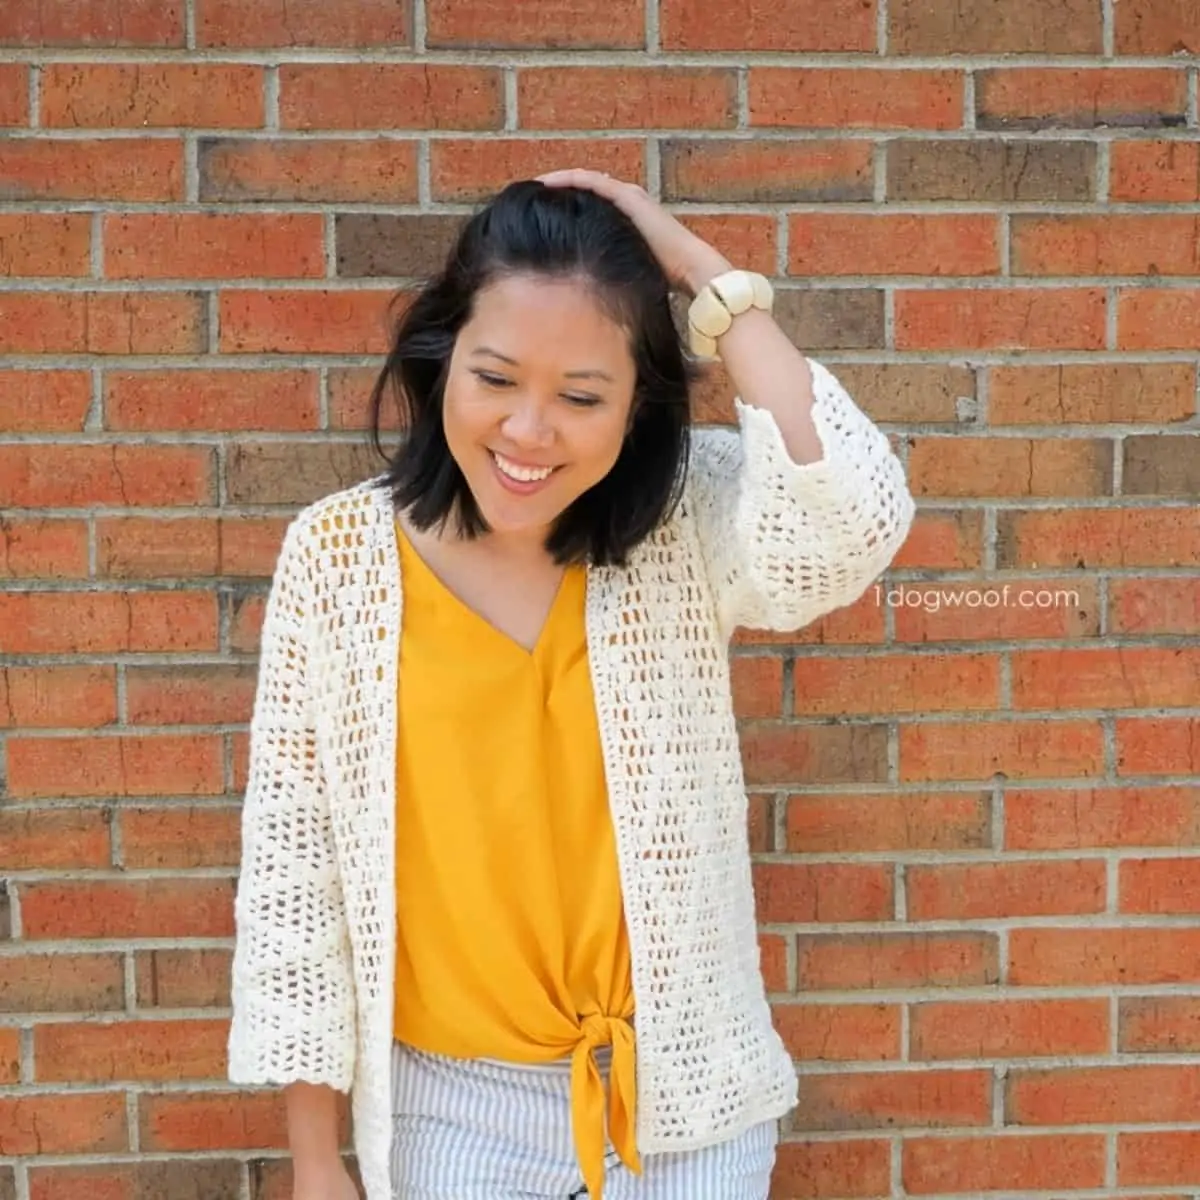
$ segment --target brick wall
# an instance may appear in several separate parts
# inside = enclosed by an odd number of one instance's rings
[[[921,512],[888,586],[795,636],[738,638],[736,676],[753,810],[764,962],[779,1022],[804,1078],[778,1170],[778,1198],[1013,1195],[1176,1196],[1200,1189],[1200,485],[1196,373],[1200,343],[1200,4],[1195,0],[957,0],[545,0],[418,0],[415,12],[384,0],[7,0],[0,11],[0,860],[0,1199],[18,1200],[280,1200],[288,1195],[279,1099],[222,1083],[240,795],[262,599],[285,521],[298,505],[372,470],[361,432],[366,388],[385,343],[384,302],[432,266],[468,205],[511,177],[578,162],[640,180],[736,261],[776,277],[779,318],[801,346],[835,368],[904,454]],[[715,376],[699,398],[706,419],[729,418],[729,385]]]

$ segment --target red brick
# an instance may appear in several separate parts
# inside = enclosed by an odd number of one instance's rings
[[[243,794],[248,786],[249,756],[249,736],[245,733],[232,733],[229,738],[233,771],[233,784],[232,791],[236,794]]]
[[[217,649],[217,607],[215,594],[198,592],[97,593],[31,592],[0,594],[0,652],[30,654],[144,652],[156,653]]]
[[[279,518],[229,517],[219,521],[220,545],[219,574],[229,576],[271,577],[277,562],[285,531],[286,519]]]
[[[1126,859],[1119,863],[1119,911],[1129,913],[1178,915],[1200,912],[1200,859],[1184,858],[1154,858],[1150,859]]]
[[[0,1011],[14,1013],[71,1012],[92,1012],[120,1010],[124,1007],[124,962],[122,954],[25,954],[6,958],[7,969],[0,976]]]
[[[602,7],[585,0],[543,0],[537,5],[514,7],[504,0],[426,0],[427,45],[432,48],[471,46],[490,48],[575,49],[641,49],[645,41],[645,25],[642,0],[616,0]]]
[[[776,223],[773,217],[739,214],[695,214],[683,212],[673,214],[687,228],[722,252],[727,259],[741,263],[744,269],[756,271],[769,276],[776,274]],[[731,394],[729,410],[732,414]]]
[[[1117,55],[1169,56],[1183,53],[1200,54],[1200,4],[1195,0],[1124,0],[1115,9],[1115,47]]]
[[[229,664],[194,666],[173,663],[170,667],[153,666],[141,667],[131,666],[126,669],[126,699],[127,719],[130,724],[219,724],[244,723],[249,722],[255,687],[256,673],[251,665]]]
[[[206,343],[204,301],[195,293],[87,293],[0,293],[0,352],[18,354],[186,354],[203,352]]]
[[[874,0],[829,0],[820,8],[792,2],[782,4],[768,0],[733,0],[721,6],[707,6],[695,0],[662,0],[660,19],[664,50],[793,51],[876,51],[876,21]]]
[[[1160,847],[1200,845],[1200,794],[1195,787],[1165,786],[1145,788],[1046,789],[1007,789],[1005,799],[1005,846],[1012,850],[1070,850],[1088,848],[1132,846]]]
[[[1113,633],[1160,634],[1200,634],[1200,579],[1185,579],[1157,578],[1152,581],[1113,578],[1109,583],[1108,627]]]
[[[978,514],[968,511],[948,512],[919,512],[914,521],[911,532],[893,561],[895,568],[921,568],[939,570],[978,569],[982,564],[982,522]],[[873,588],[868,594],[874,596]]]
[[[133,882],[94,881],[67,883],[38,882],[20,885],[24,934],[27,939],[232,937],[235,881],[227,879],[156,879]]]
[[[139,1200],[150,1197],[202,1197],[206,1200],[236,1200],[241,1194],[242,1165],[234,1159],[226,1158],[205,1160],[183,1159],[172,1161],[154,1160],[106,1165],[35,1167],[29,1171],[29,1200]]]
[[[888,851],[981,849],[990,846],[990,807],[987,794],[950,792],[921,794],[858,793],[852,795],[826,794],[793,795],[788,798],[786,836],[788,853],[862,853]]]
[[[1167,566],[1192,566],[1200,556],[1200,509],[1190,508],[1011,511],[1000,515],[999,524],[998,564],[1003,567],[1066,567],[1077,568]]]
[[[1156,203],[1192,203],[1200,201],[1200,143],[1172,139],[1115,141],[1111,144],[1109,192],[1112,201]]]
[[[732,690],[735,711],[742,719],[759,718],[777,718],[782,716],[782,660],[776,657],[738,655],[730,660]]]
[[[7,277],[82,277],[90,274],[91,219],[85,214],[50,214],[15,213],[0,215],[0,259]]]
[[[137,1007],[142,1008],[188,1008],[225,1007],[229,1001],[232,959],[231,952],[222,950],[190,950],[154,950],[138,953],[135,957]]]
[[[12,737],[8,744],[10,797],[197,795],[223,792],[223,747],[220,738],[205,735],[149,736],[54,738]]]
[[[1178,648],[1123,647],[1025,651],[1012,655],[1013,705],[1017,708],[1136,708],[1200,704],[1200,649]]]
[[[811,936],[797,938],[797,986],[802,991],[981,986],[998,981],[998,952],[994,936],[974,933],[899,933]]]
[[[958,581],[942,585],[894,584],[883,593],[887,603],[895,610],[896,640],[913,643],[1091,637],[1098,635],[1100,606],[1095,579],[1080,578],[1005,578],[1002,584],[994,580]]]
[[[264,118],[264,71],[258,66],[188,63],[105,64],[76,62],[49,64],[42,69],[40,118],[43,125],[83,128],[147,128],[176,126],[260,128]]]
[[[911,441],[907,467],[914,495],[979,497],[984,496],[1019,496],[1062,497],[1108,495],[1112,488],[1112,443],[1106,439],[1060,438],[1041,439],[952,436],[948,437],[920,437]]]
[[[1089,1188],[1101,1188],[1105,1181],[1106,1152],[1105,1139],[1100,1135],[1013,1136],[1007,1135],[964,1138],[907,1138],[902,1147],[902,1175],[905,1194],[912,1195],[952,1192],[965,1192],[973,1195],[993,1191]]]
[[[1000,273],[999,226],[993,216],[807,214],[793,214],[789,220],[789,273],[796,276],[897,275],[970,276]]]
[[[212,489],[212,451],[207,447],[117,445],[39,445],[25,443],[0,447],[0,505],[42,507],[97,505],[177,505],[209,503]]]
[[[736,123],[736,73],[727,69],[663,68],[618,68],[577,66],[565,71],[560,67],[521,69],[518,74],[517,109],[521,128],[553,130],[566,129],[608,130],[666,128],[732,128]]]
[[[1120,1185],[1145,1185],[1200,1184],[1200,1131],[1181,1131],[1118,1133],[1117,1138],[1117,1180]],[[1180,1200],[1190,1200],[1190,1195]]]
[[[1029,424],[1060,425],[1064,423],[1099,424],[1148,421],[1162,423],[1189,419],[1195,411],[1196,369],[1193,363],[1115,363],[1111,364],[1061,364],[1053,366],[998,366],[989,369],[988,421],[990,425]],[[990,445],[1000,444],[993,438]]]
[[[1079,986],[1190,983],[1200,982],[1200,931],[1193,928],[1145,928],[1012,929],[1009,936],[1009,984],[1017,986]]]
[[[167,278],[178,277],[210,279],[233,277],[320,277],[324,275],[323,219],[317,214],[201,214],[132,214],[105,218],[105,274],[111,278]]]
[[[98,577],[156,579],[212,576],[219,573],[219,539],[217,523],[210,518],[99,518],[96,523],[97,551],[97,573]]]
[[[112,864],[108,813],[98,809],[0,809],[0,869],[20,870],[41,870],[103,868]]]
[[[736,646],[756,645],[854,645],[879,644],[884,641],[883,611],[869,593],[854,603],[830,613],[799,630],[783,631],[758,630],[739,627],[735,631],[732,644]]]
[[[803,1077],[799,1102],[790,1119],[797,1130],[833,1130],[884,1129],[898,1125],[904,1127],[978,1126],[989,1123],[991,1112],[991,1073],[986,1071],[931,1071],[881,1072],[828,1075],[807,1074]]]
[[[760,137],[751,140],[724,141],[717,139],[699,141],[669,140],[662,145],[662,194],[666,201],[780,202],[870,200],[873,194],[872,150],[869,141],[776,141]]]
[[[1013,271],[1025,275],[1137,275],[1160,276],[1200,274],[1200,242],[1196,237],[1196,220],[1188,215],[1133,215],[1108,213],[1102,218],[1071,216],[1013,216],[1012,221],[1012,253]]]
[[[236,653],[256,653],[258,649],[261,629],[265,613],[265,598],[260,596],[247,596],[235,599],[230,627],[230,649]]]
[[[1183,774],[1200,774],[1200,719],[1156,717],[1152,718],[1119,718],[1115,723],[1117,739],[1117,774],[1130,775]]]
[[[1192,1053],[1200,1051],[1200,1000],[1192,996],[1124,996],[1119,998],[1119,1049],[1125,1053]]]
[[[989,0],[965,0],[949,7],[935,0],[894,0],[888,10],[888,49],[891,54],[941,55],[1026,53],[1039,54],[1101,54],[1102,45],[1101,12],[1086,0],[1068,0],[1055,10],[1034,6],[997,5]]]
[[[117,1092],[75,1094],[69,1093],[0,1096],[0,1130],[5,1131],[0,1146],[5,1155],[38,1155],[127,1152],[128,1144],[124,1094]]]
[[[318,380],[315,371],[286,370],[158,370],[108,373],[105,383],[105,427],[122,431],[166,431],[315,430],[318,425]]]
[[[890,920],[894,914],[892,875],[890,865],[758,863],[753,869],[759,921],[770,924],[851,922]]]
[[[312,138],[301,141],[245,141],[233,139],[202,139],[199,144],[200,200],[232,202],[256,200],[338,203],[411,203],[417,200],[416,141],[383,140],[357,141]]]
[[[890,1194],[890,1146],[887,1140],[840,1139],[835,1141],[798,1142],[790,1140],[781,1142],[778,1147],[771,1196],[777,1200],[800,1198],[808,1200],[856,1200],[862,1198],[884,1197]]]
[[[964,78],[961,72],[948,70],[895,70],[751,67],[749,74],[749,122],[752,127],[784,127],[846,129],[960,129],[963,124],[963,96]]]
[[[901,1052],[901,1010],[899,1006],[882,1004],[824,1005],[777,1004],[772,1008],[775,1026],[793,1059],[808,1061],[853,1061],[898,1060]]]
[[[895,343],[898,350],[1021,349],[1033,350],[1102,349],[1105,343],[1105,292],[1100,288],[988,289],[978,290],[947,290],[899,291],[895,298]]]
[[[1124,1066],[1053,1070],[1011,1071],[1007,1079],[1006,1120],[1010,1123],[1040,1125],[1161,1122],[1181,1122],[1190,1120],[1200,1099],[1200,1067]]]
[[[240,808],[181,807],[158,807],[142,809],[122,809],[120,813],[123,859],[126,867],[159,869],[237,866],[240,860]]]
[[[29,70],[24,64],[16,63],[0,64],[0,126],[18,127],[28,125],[30,116],[29,101]]]
[[[19,1083],[21,1076],[20,1029],[0,1027],[0,1085]]]
[[[964,920],[1007,917],[1097,913],[1104,911],[1106,896],[1106,864],[1101,860],[1070,862],[1035,862],[923,865],[911,865],[906,872],[908,918],[915,920]]]
[[[376,368],[349,367],[343,368],[331,367],[328,373],[328,383],[330,418],[330,428],[341,430],[366,430],[369,426],[369,400],[372,389],[380,373]],[[394,406],[390,394],[385,400],[381,423],[384,428],[396,428],[396,422],[393,416]]]
[[[31,46],[138,47],[183,47],[185,35],[183,0],[92,0],[83,8],[74,0],[42,0],[35,5],[15,4],[0,10],[0,43],[27,48]]]
[[[915,1059],[945,1060],[1106,1054],[1109,1046],[1109,1006],[1106,998],[1071,1000],[1022,1000],[935,1002],[913,1005],[910,1015],[911,1053]]]
[[[1186,111],[1187,77],[1181,69],[1111,69],[1084,67],[1080,68],[1028,68],[983,70],[976,75],[978,127],[982,129],[1063,127],[1088,128],[1117,125],[1145,126],[1182,123]]]
[[[116,672],[114,667],[61,665],[57,666],[0,668],[0,728],[98,727],[117,721]]]
[[[349,64],[287,64],[280,68],[279,122],[284,129],[348,129],[479,130],[500,129],[503,124],[503,93],[501,72],[494,68],[432,64],[353,63]]]
[[[219,301],[220,349],[221,353],[306,353],[385,354],[389,346],[391,329],[388,306],[395,293],[386,291],[316,289],[297,291],[275,290],[239,290],[222,292]]]
[[[53,577],[57,579],[82,578],[88,576],[88,532],[86,522],[49,518],[45,519],[0,519],[0,579],[22,579]]]
[[[747,834],[751,854],[769,853],[774,850],[774,797],[768,793],[750,793],[748,797]]]
[[[1194,347],[1200,339],[1200,289],[1122,289],[1118,294],[1118,348],[1138,350],[1185,349]]]
[[[1103,769],[1103,733],[1095,721],[1069,720],[1021,722],[937,723],[902,726],[900,730],[900,776],[903,781],[942,780],[986,780],[999,772],[1016,779],[1032,776],[1067,778],[1100,774]]]
[[[228,1020],[182,1020],[103,1023],[49,1024],[34,1029],[35,1076],[39,1082],[108,1082],[120,1080],[155,1081],[222,1077],[225,1072],[225,1047],[228,1036]]]
[[[193,1094],[170,1092],[160,1094],[144,1093],[139,1096],[139,1130],[141,1150],[155,1153],[167,1151],[287,1149],[287,1138],[284,1099],[278,1089],[259,1093],[207,1092]]]
[[[334,4],[326,0],[197,0],[196,23],[197,44],[202,47],[263,48],[306,46],[330,46],[360,49],[373,46],[396,48],[409,44],[408,7],[391,0],[353,0]]]
[[[168,202],[184,199],[183,143],[177,139],[141,139],[127,138],[96,140],[70,139],[43,140],[31,138],[0,141],[0,200],[58,200]]]
[[[761,968],[766,989],[770,992],[783,992],[791,990],[788,979],[787,954],[791,938],[778,934],[766,934],[759,932],[757,939],[761,960]]]
[[[845,713],[869,713],[876,714],[995,709],[999,698],[999,660],[995,655],[955,654],[939,656],[936,670],[930,670],[931,659],[925,655],[890,655],[884,658],[875,657],[801,658],[795,663],[794,708],[795,715],[839,715]]]
[[[779,784],[802,780],[806,783],[837,782],[856,783],[883,782],[887,774],[886,733],[883,724],[868,726],[801,726],[778,722],[753,722],[743,727],[741,745],[747,782],[758,785]]]
[[[0,432],[81,432],[91,401],[92,384],[89,374],[82,371],[50,370],[0,370]]]
[[[639,140],[617,138],[583,143],[577,140],[547,139],[530,140],[495,136],[487,139],[432,140],[430,147],[430,170],[432,199],[470,204],[486,199],[515,179],[530,178],[553,170],[585,166],[637,184],[646,185],[643,145]]]

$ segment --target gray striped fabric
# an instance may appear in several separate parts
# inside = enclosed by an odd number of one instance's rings
[[[393,1136],[391,1167],[394,1200],[561,1200],[588,1196],[576,1160],[571,1121],[569,1064],[531,1066],[476,1060],[468,1062],[428,1054],[394,1043],[392,1096]],[[643,1175],[631,1173],[608,1145],[603,1200],[767,1200],[778,1134],[776,1121],[756,1126],[734,1140],[698,1151],[643,1156]],[[607,1079],[608,1053],[597,1052],[597,1061]]]

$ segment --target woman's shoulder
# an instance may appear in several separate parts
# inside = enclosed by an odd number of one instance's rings
[[[330,548],[345,548],[345,537],[361,533],[391,521],[392,511],[390,491],[382,477],[365,480],[324,496],[302,508],[289,522],[287,539],[297,544],[314,548],[324,545]]]

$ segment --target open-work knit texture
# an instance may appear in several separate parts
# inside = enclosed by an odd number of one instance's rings
[[[588,644],[632,952],[638,1043],[638,1141],[641,1152],[680,1151],[715,1143],[788,1111],[797,1100],[795,1068],[773,1026],[761,976],[747,831],[747,804],[726,655],[735,626],[791,631],[859,598],[893,558],[911,524],[914,503],[887,440],[823,365],[813,361],[816,424],[825,457],[811,465],[792,462],[772,414],[737,402],[738,429],[698,431],[683,501],[672,518],[634,552],[627,568],[590,568],[587,605]],[[243,865],[238,897],[228,1075],[236,1083],[280,1085],[302,1080],[352,1091],[356,1149],[368,1200],[389,1200],[390,1080],[395,947],[394,848],[396,693],[403,592],[390,497],[378,483],[365,483],[312,504],[289,526],[268,603],[251,737],[251,766],[243,819]]]

